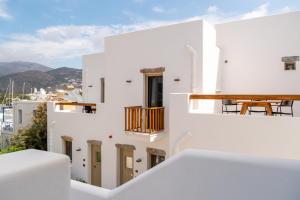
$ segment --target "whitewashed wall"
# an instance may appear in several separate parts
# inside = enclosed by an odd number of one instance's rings
[[[60,136],[71,136],[73,139],[72,144],[73,148],[72,155],[73,153],[72,166],[72,178],[76,179],[80,178],[90,183],[90,158],[89,147],[87,143],[88,140],[98,140],[102,142],[101,150],[102,154],[101,158],[102,164],[102,187],[111,189],[117,187],[117,149],[115,144],[128,144],[133,145],[137,148],[134,152],[134,171],[138,169],[138,173],[134,172],[135,177],[147,170],[147,154],[146,149],[147,147],[161,149],[165,150],[168,154],[168,142],[167,137],[161,138],[161,140],[154,142],[150,142],[148,139],[141,137],[134,138],[130,136],[125,135],[123,127],[116,131],[112,128],[115,127],[109,124],[113,123],[114,116],[102,110],[101,104],[98,104],[97,110],[97,114],[55,112],[53,103],[48,103],[48,145],[51,152],[63,153],[63,142]],[[137,158],[142,158],[142,162],[135,162]],[[108,138],[112,134],[112,139]],[[79,151],[75,150],[82,149]]]
[[[113,188],[117,186],[117,150],[115,146],[116,143],[134,145],[136,149],[134,152],[134,160],[141,158],[142,162],[138,163],[134,162],[134,171],[139,170],[133,175],[136,176],[147,170],[147,147],[165,150],[167,155],[169,150],[168,133],[168,121],[169,93],[176,92],[191,91],[192,57],[186,46],[191,45],[195,49],[197,58],[201,58],[203,45],[202,44],[202,21],[197,21],[142,31],[105,38],[105,53],[89,55],[83,57],[83,88],[84,100],[97,103],[97,113],[94,115],[78,113],[67,113],[55,112],[52,104],[48,104],[48,129],[50,133],[49,137],[51,142],[49,145],[51,151],[58,152],[62,152],[62,141],[61,136],[65,135],[73,137],[73,152],[72,175],[75,178],[82,178],[89,182],[90,181],[89,164],[90,161],[87,140],[98,140],[102,141],[102,186],[106,188]],[[164,106],[166,107],[165,120],[165,130],[164,135],[161,139],[154,142],[150,142],[149,137],[136,137],[126,135],[124,131],[124,107],[144,105],[144,77],[140,70],[144,68],[156,68],[164,66],[166,70],[163,75],[163,90]],[[101,77],[105,77],[105,103],[100,103],[100,83],[99,81]],[[202,62],[197,62],[196,69],[197,76],[196,87],[201,87]],[[180,82],[175,82],[174,78],[180,78]],[[127,83],[126,80],[131,80],[131,83]],[[111,134],[113,139],[108,139]],[[80,148],[82,151],[75,151]],[[82,166],[86,163],[86,167]]]
[[[19,130],[28,126],[31,125],[33,116],[33,113],[42,102],[36,101],[21,101],[19,102],[15,102],[13,106],[13,119],[14,133],[18,133]],[[22,110],[22,123],[19,123],[19,110]]]
[[[188,98],[188,94],[171,94],[170,115],[170,147],[173,154],[188,148],[193,148],[220,151],[238,153],[250,155],[271,157],[293,159],[300,159],[300,150],[299,146],[300,136],[299,132],[300,128],[300,118],[294,117],[250,116],[211,114],[203,114],[190,112]]]
[[[132,181],[127,183],[116,189],[111,191],[97,189],[92,186],[85,186],[79,183],[72,182],[72,191],[71,200],[97,200],[111,199],[118,200],[135,200],[142,199],[146,200],[159,199],[165,199],[180,200],[184,199],[193,200],[203,199],[208,200],[250,200],[254,199],[259,200],[264,200],[268,199],[277,200],[287,199],[292,200],[298,200],[300,196],[299,186],[300,182],[300,164],[298,161],[265,159],[225,153],[189,150],[166,161]]]
[[[105,53],[99,53],[95,54],[92,54],[83,56],[82,59],[83,70],[82,72],[83,86],[82,86],[84,101],[88,102],[99,103],[100,101],[100,77],[104,77],[105,71]]]
[[[52,153],[33,150],[24,151],[2,155],[0,157],[0,199],[7,200],[21,200],[19,199],[28,200],[69,200],[70,196],[70,162],[67,156]]]
[[[284,64],[281,60],[282,57],[289,56],[300,56],[300,26],[297,25],[300,19],[300,12],[294,12],[290,13],[254,19],[216,25],[217,35],[217,44],[222,50],[221,66],[222,74],[221,88],[223,93],[247,93],[296,94],[300,94],[300,69],[299,71],[300,63],[297,62],[297,71],[284,71]],[[300,106],[298,102],[295,106],[296,115],[300,116]],[[229,61],[225,65],[225,60]]]

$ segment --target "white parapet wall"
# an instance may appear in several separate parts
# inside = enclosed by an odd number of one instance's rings
[[[201,199],[210,200],[264,200],[268,199],[277,200],[287,199],[292,200],[298,200],[300,196],[299,183],[300,185],[300,161],[260,158],[227,153],[192,150],[187,150],[170,159],[120,187],[110,191],[95,188],[94,186],[84,185],[74,182],[72,184],[72,200],[102,200],[106,199],[121,200],[151,200],[155,199],[170,200],[197,200]]]
[[[279,159],[263,158],[220,152],[192,150],[186,150],[160,164],[136,178],[113,190],[104,189],[74,181],[70,182],[70,166],[68,158],[65,156],[52,153],[32,150],[28,150],[0,156],[0,189],[1,199],[6,200],[110,200],[148,200],[159,199],[166,200],[170,199],[175,200],[180,200],[184,199],[193,200],[203,199],[208,200],[265,200],[267,199],[278,200],[286,199],[291,200],[300,200],[300,161]]]
[[[299,146],[300,136],[299,132],[300,128],[300,117],[291,117],[247,115],[243,116],[239,115],[215,114],[206,114],[193,112],[190,108],[191,103],[188,99],[188,94],[171,94],[170,111],[170,152],[174,153],[190,148],[229,152],[258,156],[262,156],[278,158],[296,159],[300,161],[300,150]]]
[[[68,200],[70,191],[70,162],[67,156],[53,153],[34,150],[27,150],[19,152],[2,155],[0,155],[0,199],[3,200]]]

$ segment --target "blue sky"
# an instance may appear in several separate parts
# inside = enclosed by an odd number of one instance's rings
[[[54,67],[68,66],[73,67],[81,67],[81,55],[96,52],[103,51],[103,38],[109,35],[144,29],[172,23],[204,18],[213,23],[219,23],[227,21],[252,18],[291,11],[300,9],[300,1],[292,0],[287,0],[283,1],[275,0],[264,1],[258,0],[218,0],[214,1],[200,0],[84,0],[0,0],[0,61],[13,61],[20,60],[37,62]]]

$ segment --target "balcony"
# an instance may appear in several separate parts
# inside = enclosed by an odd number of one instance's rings
[[[135,106],[133,107],[125,107],[125,131],[132,132],[151,134],[153,134],[164,130],[164,107],[160,107],[144,108],[141,106]]]

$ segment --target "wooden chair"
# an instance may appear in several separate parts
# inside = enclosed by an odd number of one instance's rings
[[[267,110],[265,109],[262,110],[261,108],[255,109],[254,110],[251,106],[249,109],[250,110],[248,110],[250,115],[253,113],[264,113],[264,115],[267,115]],[[252,99],[251,101],[253,101]]]
[[[277,108],[275,112],[273,112],[274,115],[278,115],[279,114],[280,116],[285,115],[291,115],[292,117],[294,116],[293,109],[293,105],[294,101],[292,100],[282,100],[278,106],[276,106]],[[284,112],[283,109],[286,110],[286,109],[290,109],[290,112]]]
[[[238,110],[238,104],[235,102],[231,100],[222,100],[222,114],[225,113],[236,113],[236,114],[240,113],[240,110]],[[233,107],[235,109],[228,109],[229,107]]]

